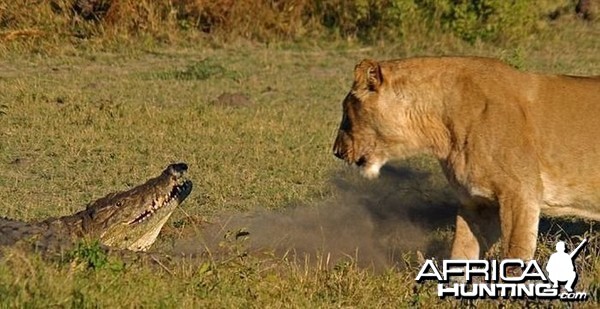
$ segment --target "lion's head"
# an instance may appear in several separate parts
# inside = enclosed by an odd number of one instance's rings
[[[429,95],[429,91],[422,83],[422,77],[415,77],[409,69],[404,70],[399,62],[378,62],[366,59],[360,62],[355,68],[353,85],[343,102],[343,115],[333,150],[335,156],[359,167],[363,175],[368,178],[377,178],[381,167],[389,160],[403,158],[413,154],[433,151],[435,139],[430,133],[437,134],[443,126],[433,101],[440,101]]]

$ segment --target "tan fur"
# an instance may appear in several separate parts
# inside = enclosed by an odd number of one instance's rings
[[[580,77],[536,74],[521,72],[497,60],[471,57],[443,57],[384,61],[364,60],[355,67],[353,87],[343,102],[343,117],[334,146],[334,154],[350,163],[359,165],[366,177],[377,177],[380,167],[388,161],[416,154],[430,154],[437,157],[449,181],[458,190],[462,203],[457,218],[452,258],[476,259],[501,236],[504,257],[510,258],[532,259],[535,251],[540,211],[552,215],[575,215],[600,220],[600,77]]]

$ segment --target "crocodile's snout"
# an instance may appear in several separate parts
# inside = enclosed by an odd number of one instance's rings
[[[185,172],[188,170],[188,165],[184,163],[175,163],[177,164],[173,164],[169,165],[168,171],[174,176],[179,177]]]
[[[192,181],[185,179],[184,175],[188,168],[187,163],[179,162],[168,166],[160,175],[135,188],[111,197],[110,203],[107,203],[105,219],[97,224],[101,225],[100,240],[104,245],[136,251],[144,251],[154,243],[162,228],[177,206],[181,204],[192,191]],[[120,202],[120,207],[109,207]],[[96,209],[97,214],[102,209]],[[103,206],[100,204],[97,208]]]

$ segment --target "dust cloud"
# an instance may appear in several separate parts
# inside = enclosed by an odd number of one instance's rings
[[[417,250],[427,258],[448,256],[457,203],[443,176],[404,165],[384,167],[378,180],[371,181],[361,178],[356,171],[344,170],[332,178],[334,195],[328,199],[311,204],[291,205],[279,211],[261,211],[224,215],[214,219],[212,224],[198,231],[199,235],[178,241],[175,246],[175,251],[187,254],[217,253],[225,240],[239,243],[249,252],[269,251],[279,256],[302,260],[310,259],[314,261],[328,256],[329,263],[334,264],[348,257],[360,266],[379,269],[402,265],[406,258],[414,258]]]

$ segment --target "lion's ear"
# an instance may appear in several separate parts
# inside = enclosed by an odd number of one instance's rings
[[[383,78],[380,65],[377,61],[369,59],[365,59],[356,65],[354,73],[355,81],[356,85],[362,88],[366,88],[370,91],[377,91],[382,83],[383,82]]]

